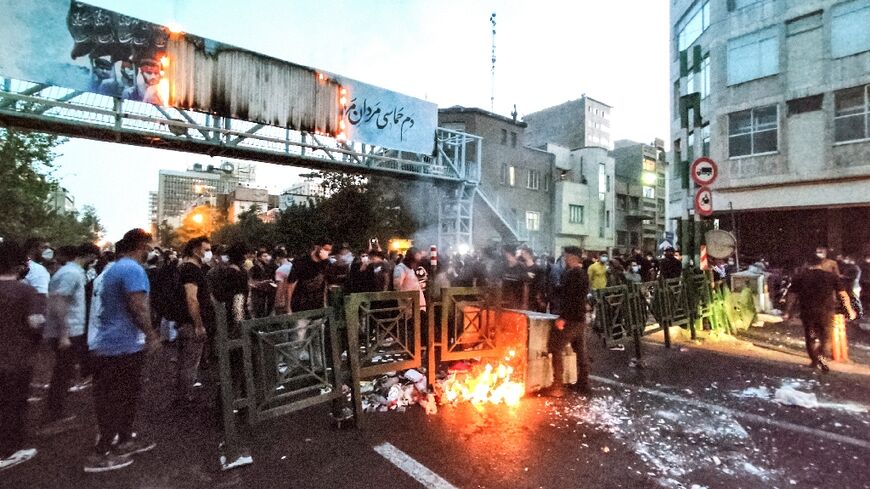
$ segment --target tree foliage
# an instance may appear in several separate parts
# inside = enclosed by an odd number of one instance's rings
[[[80,212],[56,212],[48,202],[49,194],[60,186],[54,176],[56,168],[54,161],[59,155],[54,150],[66,140],[55,135],[10,129],[0,129],[0,226],[0,238],[22,240],[32,236],[39,236],[48,240],[55,246],[96,240],[103,229],[93,207],[87,206]]]
[[[255,212],[242,213],[237,223],[219,229],[212,237],[213,242],[227,244],[235,242],[243,242],[252,247],[269,246],[284,244],[292,254],[300,255],[308,251],[312,245],[321,240],[327,240],[337,245],[345,243],[357,250],[365,249],[370,238],[377,237],[384,244],[388,238],[412,236],[419,226],[400,194],[393,190],[399,186],[393,179],[377,178],[363,178],[338,174],[325,176],[325,187],[333,192],[330,197],[314,201],[309,205],[292,206],[283,211],[275,223],[265,223],[258,218]]]

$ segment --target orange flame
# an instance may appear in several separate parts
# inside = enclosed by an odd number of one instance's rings
[[[525,392],[524,382],[514,380],[516,371],[511,364],[516,358],[515,350],[510,350],[503,361],[474,366],[469,372],[451,372],[448,377],[441,385],[443,391],[442,400],[449,403],[460,402],[470,402],[475,405],[492,404],[504,404],[513,407],[518,405]]]

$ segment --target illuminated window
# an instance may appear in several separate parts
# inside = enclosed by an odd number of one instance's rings
[[[526,229],[530,231],[540,231],[540,223],[541,215],[539,212],[531,211],[526,211]]]
[[[508,184],[512,187],[516,185],[516,169],[513,165],[508,168]]]
[[[655,197],[655,188],[653,187],[644,186],[643,188],[642,186],[643,197],[646,198],[654,199]]]

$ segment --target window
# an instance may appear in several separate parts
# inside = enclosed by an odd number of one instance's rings
[[[617,231],[617,244],[621,246],[626,246],[629,244],[628,241],[628,233],[625,231]]]
[[[501,129],[501,143],[502,145],[506,145],[507,143],[507,130],[505,129]]]
[[[576,224],[582,224],[584,221],[584,207],[580,205],[569,204],[569,223]]]
[[[516,185],[516,168],[513,166],[509,166],[508,171],[508,184],[512,187]]]
[[[775,26],[749,34],[728,41],[727,64],[727,81],[729,85],[733,85],[751,80],[773,75],[779,72],[779,27]]]
[[[606,228],[610,228],[611,224],[611,211],[609,210],[607,210],[605,214],[605,226]]]
[[[599,188],[599,193],[601,196],[608,191],[609,183],[607,179],[606,171],[606,167],[604,163],[600,163],[599,166],[598,184]]]
[[[630,201],[630,210],[635,211],[639,210],[639,197],[631,197],[629,203]]]
[[[702,59],[700,70],[697,74],[696,80],[697,84],[694,91],[700,92],[701,99],[705,99],[709,96],[711,83],[710,74],[710,61],[709,54]],[[691,89],[689,93],[693,92]]]
[[[728,10],[731,11],[738,10],[761,2],[763,0],[728,0]]]
[[[778,145],[778,105],[772,105],[729,114],[729,156],[734,157],[767,153],[777,151]]]
[[[631,232],[630,235],[630,244],[633,245],[639,244],[639,234],[636,232]]]
[[[695,136],[694,131],[688,133],[687,141],[686,156],[687,162],[690,163],[694,161],[695,157]]]
[[[540,187],[541,173],[537,170],[528,170],[527,174],[527,178],[526,187],[532,190],[538,190]]]
[[[517,144],[517,133],[515,132],[511,132],[511,146],[514,148],[516,148]]]
[[[627,201],[626,196],[622,195],[617,195],[616,200],[616,209],[624,211],[626,208]]]
[[[549,189],[551,176],[550,173],[545,173],[543,179],[543,190],[548,193]]]
[[[831,10],[831,50],[833,58],[838,58],[870,50],[870,30],[868,26],[870,22],[870,0],[855,0],[834,6]]]
[[[678,119],[680,110],[679,106],[680,96],[681,96],[680,89],[680,81],[679,79],[674,82],[673,93],[673,107],[672,111],[673,113],[674,119]]]
[[[506,163],[501,165],[500,178],[500,183],[504,185],[508,183],[509,173],[509,167]]]
[[[540,212],[528,211],[526,213],[526,229],[530,231],[540,231]]]
[[[702,156],[706,156],[709,157],[710,155],[711,129],[709,124],[702,126],[701,130],[702,146]]]
[[[642,186],[643,197],[645,198],[654,199],[655,197],[655,187],[645,186],[643,188]]]
[[[695,3],[686,13],[677,25],[678,37],[678,50],[683,51],[691,45],[710,25],[710,12],[709,1],[706,0]]]
[[[791,19],[786,22],[786,36],[792,36],[818,28],[822,27],[823,18],[821,10],[815,12]]]
[[[611,177],[612,176],[608,175],[606,177],[606,192],[610,192],[611,190]]]
[[[835,142],[852,141],[870,138],[870,85],[857,87],[835,92],[834,138]]]

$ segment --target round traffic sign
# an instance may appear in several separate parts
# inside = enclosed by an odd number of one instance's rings
[[[700,187],[697,192],[694,201],[694,208],[699,215],[706,217],[712,215],[713,211],[713,207],[712,190],[708,187]]]
[[[718,166],[713,160],[707,157],[698,157],[692,164],[690,168],[690,175],[693,181],[700,186],[706,186],[712,184],[716,179],[718,175]]]

